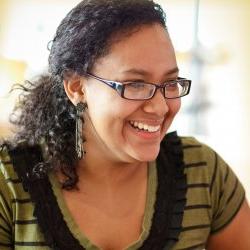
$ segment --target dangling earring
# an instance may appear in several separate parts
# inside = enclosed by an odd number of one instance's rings
[[[86,111],[87,105],[87,104],[82,102],[78,102],[80,103],[77,103],[76,108],[77,113],[76,116],[76,132],[75,145],[77,156],[79,160],[83,158],[84,153],[83,146],[84,139],[83,138],[83,122],[84,124],[83,116],[85,109]]]

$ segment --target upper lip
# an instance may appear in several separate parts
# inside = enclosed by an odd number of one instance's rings
[[[129,121],[141,123],[151,126],[157,126],[162,124],[164,120],[164,119],[153,120],[141,119],[133,119],[129,120]]]

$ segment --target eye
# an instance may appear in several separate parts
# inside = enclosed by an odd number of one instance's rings
[[[165,85],[167,86],[165,86],[167,90],[176,89],[178,86],[178,82],[176,81],[170,81]]]
[[[136,90],[144,89],[145,87],[145,83],[143,82],[127,82],[125,85],[127,89]]]

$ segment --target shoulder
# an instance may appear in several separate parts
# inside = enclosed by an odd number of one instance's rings
[[[227,226],[235,217],[243,203],[245,194],[244,189],[237,177],[230,167],[214,149],[192,137],[179,137],[181,141],[181,145],[183,154],[184,172],[186,176],[187,187],[186,200],[182,225],[182,230],[179,241],[174,249],[193,247],[205,247],[205,246],[210,234],[218,231]]]
[[[2,180],[3,180],[7,183],[12,181],[13,180],[17,180],[18,178],[16,172],[14,170],[11,159],[8,153],[8,150],[4,148],[0,151],[0,173]]]
[[[11,212],[11,205],[13,197],[14,197],[10,187],[8,183],[16,178],[15,173],[11,170],[13,170],[12,166],[10,166],[10,160],[8,156],[7,152],[2,151],[1,153],[0,151],[0,210],[2,210]],[[0,212],[1,214],[2,212],[0,211]]]
[[[225,227],[232,220],[239,210],[245,198],[245,191],[240,181],[232,169],[220,155],[212,148],[192,137],[181,137],[185,167],[185,172],[187,176],[187,181],[192,190],[188,193],[197,195],[200,194],[200,200],[204,199],[203,195],[206,195],[208,204],[210,205],[211,219],[211,232],[216,232]],[[202,189],[204,190],[199,192],[195,188]],[[198,195],[195,199],[199,199]]]
[[[209,163],[215,159],[216,153],[212,148],[205,144],[197,140],[196,138],[192,137],[180,137],[184,154],[184,159],[189,162],[190,161],[191,162],[195,160],[199,160],[199,159],[207,162],[208,163]]]
[[[2,149],[0,152],[0,190],[4,190],[6,199],[7,200],[11,203],[15,202],[18,200],[26,199],[29,198],[29,193],[25,192],[23,188],[22,183],[15,170],[13,166],[12,160],[9,154],[7,149]]]
[[[204,174],[206,174],[207,180],[208,181],[212,182],[212,179],[215,174],[215,171],[217,171],[218,165],[218,159],[220,158],[220,162],[219,166],[221,171],[225,172],[228,165],[224,162],[222,162],[222,159],[212,148],[193,137],[180,137],[181,139],[183,151],[183,158],[185,165],[185,169],[187,173],[191,172],[195,172],[196,176],[200,171],[202,173],[205,178]]]
[[[15,170],[21,166],[20,162],[16,162],[15,169],[13,165],[15,162],[11,156],[8,148],[2,148],[0,151],[0,245],[9,246],[13,249],[13,244],[19,244],[20,242],[25,249],[29,246],[31,242],[35,244],[39,249],[40,245],[45,249],[47,249],[44,240],[43,236],[38,225],[37,219],[34,213],[34,204],[31,199],[29,192],[25,191],[22,181],[22,176],[20,179]],[[36,233],[32,234],[29,234],[31,231]]]

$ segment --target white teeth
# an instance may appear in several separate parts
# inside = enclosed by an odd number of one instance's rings
[[[139,129],[143,129],[144,125],[141,123],[138,124]]]
[[[156,126],[151,126],[140,122],[130,121],[130,123],[133,127],[143,130],[150,132],[155,132],[159,130],[160,129],[160,125]]]

